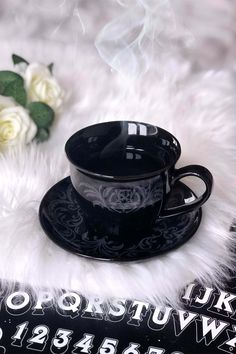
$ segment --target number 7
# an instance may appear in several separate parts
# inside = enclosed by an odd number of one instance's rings
[[[164,354],[165,352],[165,350],[161,348],[153,347],[149,347],[148,350],[149,351],[145,354]]]

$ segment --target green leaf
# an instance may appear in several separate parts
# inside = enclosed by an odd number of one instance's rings
[[[50,127],[53,122],[54,118],[54,112],[51,107],[46,104],[42,102],[30,102],[27,107],[30,113],[30,115],[33,120],[39,129],[40,128],[46,129]]]
[[[48,66],[48,68],[52,75],[53,71],[54,63],[50,63]]]
[[[49,138],[49,134],[50,135],[48,130],[43,128],[39,128],[37,133],[35,137],[35,138],[38,142],[42,142],[47,140]]]
[[[19,75],[13,72],[9,71],[0,71],[0,95],[11,97],[15,99],[15,101],[19,103],[20,105],[25,106],[26,102],[26,92],[24,86],[24,82],[23,78]]]
[[[23,58],[15,54],[12,55],[12,60],[14,64],[15,65],[21,63],[27,63],[25,64],[29,65],[29,62],[28,62]]]
[[[2,94],[8,84],[14,81],[18,81],[22,83],[22,84],[24,83],[23,79],[20,75],[15,73],[16,72],[8,71],[0,71],[0,94]]]
[[[4,96],[8,96],[13,97],[16,102],[23,106],[25,106],[27,97],[26,96],[26,92],[24,88],[24,86],[18,81],[13,81],[7,85],[3,93]]]

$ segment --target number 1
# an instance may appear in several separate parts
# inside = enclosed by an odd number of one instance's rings
[[[22,343],[28,330],[28,323],[30,322],[25,322],[17,326],[17,330],[13,336],[10,338],[13,339],[13,340],[11,344],[12,346],[21,347],[22,347]]]

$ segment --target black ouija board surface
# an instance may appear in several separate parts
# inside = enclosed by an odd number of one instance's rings
[[[24,353],[37,352],[50,353],[131,354],[213,354],[236,353],[236,277],[232,277],[231,281],[224,290],[203,286],[197,283],[192,283],[183,291],[182,298],[183,307],[177,310],[168,306],[163,308],[157,307],[143,301],[123,299],[111,299],[109,303],[105,302],[98,298],[85,299],[78,291],[61,291],[55,299],[46,289],[36,294],[29,288],[16,287],[6,293],[3,284],[1,289],[0,344],[0,353]]]

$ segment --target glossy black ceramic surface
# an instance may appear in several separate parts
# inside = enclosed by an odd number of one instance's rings
[[[89,230],[95,232],[98,236],[109,235],[111,241],[118,238],[120,234],[128,234],[127,247],[137,240],[137,235],[146,231],[150,232],[156,221],[157,217],[162,218],[184,214],[198,209],[207,200],[211,193],[212,183],[212,175],[205,167],[197,165],[190,165],[177,170],[174,165],[180,156],[181,150],[179,142],[173,135],[161,128],[145,123],[129,121],[117,121],[101,123],[87,127],[74,134],[67,142],[65,148],[67,156],[70,162],[71,178],[72,183],[78,194],[79,201]],[[172,189],[178,180],[186,176],[194,176],[203,180],[206,186],[206,191],[198,198],[187,204],[167,206],[166,202]]]
[[[120,234],[115,238],[109,234],[99,235],[92,229],[88,227],[82,211],[78,194],[72,185],[69,177],[56,184],[47,192],[42,201],[40,207],[40,221],[43,228],[47,235],[57,244],[67,250],[82,256],[99,259],[119,261],[131,261],[156,256],[180,246],[192,237],[198,228],[201,220],[201,209],[196,210],[185,214],[163,219],[157,217],[152,227],[147,229],[141,227],[136,229],[136,237],[130,238],[130,234]],[[190,203],[196,199],[195,195],[187,186],[178,181],[174,186],[167,202],[167,207]],[[142,218],[140,226],[144,220]],[[97,215],[93,215],[95,219]]]
[[[67,156],[71,163],[76,166],[79,170],[87,174],[97,176],[101,178],[115,180],[133,180],[147,178],[160,173],[162,171],[167,169],[175,164],[179,157],[181,152],[180,144],[173,135],[161,128],[145,123],[129,121],[114,121],[110,122],[101,123],[86,127],[73,135],[67,142],[65,148]]]

